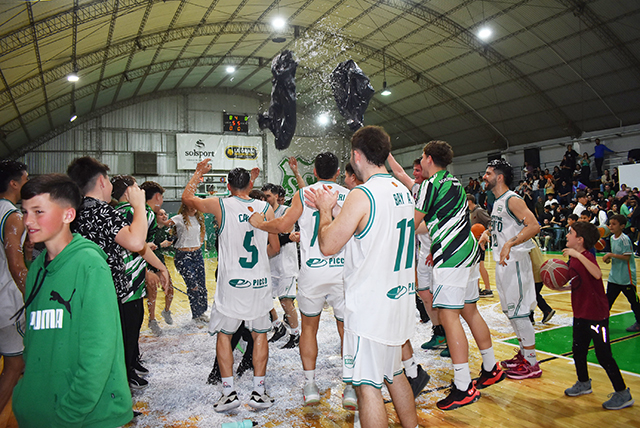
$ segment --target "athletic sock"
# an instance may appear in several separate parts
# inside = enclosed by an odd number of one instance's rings
[[[282,323],[283,322],[279,319],[275,319],[277,320],[272,321],[272,325],[274,328],[278,328]]]
[[[229,377],[225,377],[221,378],[222,382],[223,389],[223,393],[224,395],[228,395],[235,390],[234,387],[234,380],[233,376]]]
[[[535,349],[524,349],[524,353],[523,354],[526,360],[533,366],[537,363],[536,353]]]
[[[434,334],[438,336],[445,336],[445,334],[444,329],[442,325],[436,325],[433,330]]]
[[[488,348],[480,351],[482,357],[484,370],[488,372],[491,372],[496,363],[495,356],[492,346]]]
[[[471,377],[468,363],[464,363],[462,364],[453,364],[454,372],[454,383],[457,389],[461,391],[466,391],[468,388],[471,381]]]
[[[314,382],[315,378],[315,369],[313,370],[304,370],[304,374],[306,379],[306,383]]]
[[[297,328],[291,328],[290,334],[295,336],[296,335],[300,335],[301,329],[300,331],[300,327],[295,327]]]
[[[407,377],[413,378],[417,377],[418,373],[418,366],[415,361],[413,356],[412,355],[409,359],[405,360],[402,362],[405,369],[405,373]]]
[[[263,394],[265,390],[265,386],[264,382],[265,376],[254,376],[253,381],[253,390],[257,392],[257,393],[261,395]]]

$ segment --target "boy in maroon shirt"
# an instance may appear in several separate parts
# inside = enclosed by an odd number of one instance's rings
[[[596,356],[600,364],[605,370],[614,388],[615,392],[609,395],[610,399],[602,404],[605,409],[616,410],[631,406],[634,402],[629,390],[626,386],[619,369],[612,355],[609,339],[609,307],[602,280],[602,274],[594,255],[589,251],[600,238],[597,228],[592,223],[578,221],[573,224],[567,236],[567,247],[563,252],[564,256],[569,256],[569,276],[571,280],[571,299],[574,316],[573,323],[573,354],[578,380],[572,387],[565,390],[565,394],[572,397],[592,393],[591,380],[588,375],[587,356],[589,345],[593,339]]]

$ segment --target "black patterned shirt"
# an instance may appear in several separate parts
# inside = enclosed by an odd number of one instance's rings
[[[130,224],[125,218],[112,207],[105,202],[91,197],[85,197],[77,211],[76,218],[71,225],[71,231],[77,233],[94,242],[104,250],[108,257],[107,262],[111,270],[115,287],[119,300],[123,298],[128,294],[129,282],[125,272],[125,266],[122,255],[123,248],[115,241],[116,236],[121,229]]]

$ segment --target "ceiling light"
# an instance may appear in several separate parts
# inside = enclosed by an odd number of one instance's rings
[[[72,122],[76,120],[77,119],[77,115],[74,114],[70,119],[70,122]]]
[[[484,27],[480,29],[477,34],[478,38],[482,40],[486,40],[490,38],[492,34],[492,30],[488,27]]]
[[[235,68],[234,66],[227,66],[226,68],[226,72],[229,73],[234,73],[236,69]]]
[[[279,16],[276,16],[272,21],[272,27],[273,25],[274,29],[279,30],[283,29],[285,27],[286,23],[285,19]]]
[[[383,90],[381,91],[381,95],[386,96],[391,95],[391,91],[387,88],[387,83],[385,80],[383,83]]]
[[[77,73],[75,71],[67,75],[67,80],[70,82],[75,82],[79,81],[79,77]]]
[[[317,121],[320,125],[325,126],[329,123],[330,119],[328,115],[324,113],[319,116],[318,115]]]

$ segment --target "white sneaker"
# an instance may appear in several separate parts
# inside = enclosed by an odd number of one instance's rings
[[[236,391],[232,391],[229,395],[223,395],[219,400],[213,407],[216,412],[222,412],[236,408],[240,406],[240,401],[237,395]]]
[[[173,323],[172,315],[170,309],[168,312],[165,308],[161,313],[161,315],[167,324],[172,325]]]
[[[357,397],[354,389],[351,384],[347,384],[343,392],[343,396],[342,401],[344,409],[352,411],[357,411]]]
[[[266,392],[260,394],[256,391],[252,391],[250,399],[247,404],[253,408],[258,409],[266,409],[272,406],[275,400],[267,395]]]
[[[306,383],[303,389],[304,405],[309,406],[315,405],[319,403],[320,399],[319,389],[314,381]]]

